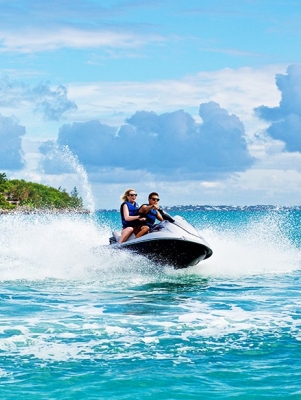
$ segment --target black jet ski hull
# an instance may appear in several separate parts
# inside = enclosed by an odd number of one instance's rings
[[[135,238],[133,233],[126,242],[118,243],[120,239],[120,232],[115,231],[110,239],[110,245],[115,248],[131,251],[140,254],[157,263],[173,265],[176,269],[189,267],[197,264],[201,261],[210,257],[213,252],[208,244],[195,228],[180,216],[170,217],[166,212],[163,216],[165,219],[151,230],[151,232],[139,238]]]
[[[193,242],[182,239],[160,239],[156,240],[141,241],[136,243],[131,242],[127,245],[123,245],[121,249],[132,251],[144,256],[154,262],[164,264],[168,264],[173,266],[177,269],[184,268],[198,264],[201,261],[211,256],[212,250],[204,244]]]

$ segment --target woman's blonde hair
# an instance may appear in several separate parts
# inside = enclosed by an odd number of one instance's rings
[[[126,201],[127,199],[127,197],[131,191],[135,191],[135,189],[130,188],[126,190],[125,191],[121,197],[120,197],[122,201]]]

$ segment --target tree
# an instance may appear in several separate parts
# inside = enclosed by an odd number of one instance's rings
[[[79,197],[79,195],[76,185],[71,192],[70,194],[72,199],[70,203],[71,206],[75,208],[82,208],[83,206],[83,201],[81,197]]]
[[[56,209],[83,209],[83,202],[79,195],[76,187],[75,186],[70,195],[64,190],[57,189],[40,184],[31,182],[27,182],[24,180],[8,180],[5,174],[0,174],[0,208],[3,209],[15,208],[17,204],[21,206],[26,206],[31,208]]]
[[[7,180],[6,174],[4,173],[0,173],[0,184],[5,183]]]

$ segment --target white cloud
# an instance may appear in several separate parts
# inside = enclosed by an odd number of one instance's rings
[[[165,40],[163,36],[152,34],[143,34],[139,33],[114,30],[106,30],[102,29],[96,30],[79,29],[63,27],[44,29],[35,29],[31,27],[24,30],[6,31],[0,31],[0,52],[29,53],[51,51],[62,48],[81,49],[95,49],[99,48],[108,49],[112,48],[119,49],[130,49],[139,48],[150,43],[160,43]]]
[[[22,148],[22,144],[21,137],[25,135],[26,131],[25,127],[19,124],[19,122],[16,118],[12,117],[5,117],[0,114],[0,168],[2,169],[21,170],[24,166],[24,160]]]
[[[97,118],[104,123],[113,124],[120,124],[128,117],[138,110],[153,111],[159,113],[168,112],[183,109],[198,120],[198,108],[201,103],[214,101],[231,114],[236,114],[244,123],[247,133],[253,135],[255,131],[266,127],[267,123],[254,116],[253,109],[262,103],[274,108],[279,102],[280,94],[275,84],[275,74],[286,70],[287,66],[279,65],[274,65],[256,69],[249,68],[229,69],[229,68],[217,71],[203,72],[193,75],[186,76],[181,79],[162,80],[147,82],[135,82],[131,81],[113,82],[78,83],[69,85],[69,97],[75,101],[79,108],[77,116],[81,121]]]
[[[226,69],[213,72],[204,72],[178,80],[161,81],[144,83],[138,82],[119,82],[73,85],[68,86],[68,97],[78,105],[78,110],[68,114],[69,121],[82,121],[99,120],[103,124],[119,127],[124,121],[138,110],[154,111],[159,114],[182,109],[202,124],[201,118],[197,116],[200,104],[212,100],[217,101],[230,115],[235,113],[247,128],[248,147],[252,155],[256,156],[257,163],[247,171],[238,173],[226,179],[212,180],[190,180],[188,175],[186,181],[170,182],[162,176],[159,182],[156,174],[145,175],[145,171],[137,170],[129,175],[124,169],[108,168],[89,172],[97,208],[117,208],[119,203],[119,195],[126,187],[134,186],[146,198],[150,191],[157,190],[166,205],[191,203],[196,204],[288,204],[297,204],[301,186],[301,159],[299,153],[284,153],[284,142],[272,139],[265,131],[269,122],[260,120],[253,114],[253,108],[263,104],[268,107],[277,107],[282,97],[275,84],[275,73],[285,72],[284,66],[270,66],[263,69],[242,68],[237,70]],[[56,175],[43,175],[39,171],[42,183],[52,184],[56,187],[61,186],[69,188],[69,183],[78,183],[78,177],[68,174]],[[57,124],[51,128],[50,122],[44,123],[37,119],[36,123],[46,131],[48,137],[57,138]],[[36,137],[32,129],[25,134],[28,139]],[[27,127],[25,109],[21,123]],[[26,162],[30,165],[30,156],[25,154]],[[116,203],[112,206],[113,197],[116,196]],[[98,183],[106,177],[106,183]],[[31,155],[37,159],[37,153]],[[31,117],[30,124],[35,124]],[[34,171],[32,176],[37,178]],[[121,176],[123,183],[119,183]],[[30,176],[28,168],[26,173]]]
[[[63,146],[67,145],[89,171],[99,168],[113,169],[117,167],[125,169],[130,174],[137,170],[141,170],[156,174],[157,179],[161,179],[167,174],[170,180],[175,181],[186,179],[213,179],[247,169],[254,161],[249,153],[244,135],[244,126],[236,115],[230,115],[215,102],[201,104],[199,112],[203,122],[198,125],[190,114],[180,110],[169,113],[157,114],[153,112],[139,111],[126,120],[127,124],[121,126],[118,132],[116,128],[93,121],[65,125],[61,127],[57,141],[58,145]],[[57,144],[47,143],[40,148],[45,156],[43,164],[45,169],[49,173],[62,173],[61,164],[54,151]]]
[[[292,152],[297,151],[301,151],[301,107],[300,103],[301,99],[301,65],[290,65],[287,70],[287,74],[276,74],[276,83],[281,93],[281,100],[278,107],[269,107],[265,105],[261,105],[255,109],[257,114],[260,117],[271,124],[267,130],[267,134],[273,138],[284,142],[286,150]]]
[[[48,83],[41,83],[34,86],[30,86],[20,81],[13,81],[5,77],[0,80],[0,106],[4,109],[13,109],[29,107],[31,111],[38,112],[42,114],[46,120],[60,120],[66,112],[77,109],[76,104],[67,98],[67,89],[65,86],[61,85],[55,88],[51,87]]]

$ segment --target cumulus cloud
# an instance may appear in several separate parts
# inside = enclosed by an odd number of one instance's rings
[[[209,164],[209,169],[214,168],[218,171],[233,172],[244,171],[253,164],[254,160],[249,153],[244,135],[244,126],[238,117],[234,114],[230,115],[216,103],[211,102],[200,105],[200,115],[203,120],[203,123],[200,128],[202,135],[202,151],[204,167]]]
[[[12,117],[5,117],[0,114],[0,168],[3,170],[18,170],[24,167],[24,162],[23,155],[21,147],[21,138],[25,133],[25,128],[19,124],[16,118]]]
[[[159,115],[155,112],[139,111],[126,120],[126,124],[122,125],[119,129],[102,124],[98,121],[65,125],[60,129],[57,141],[58,146],[68,146],[88,170],[94,171],[100,168],[105,169],[122,168],[128,171],[142,170],[157,177],[167,176],[170,180],[214,178],[218,176],[226,176],[235,172],[243,171],[252,165],[253,159],[249,154],[244,136],[244,126],[236,115],[230,115],[215,102],[201,104],[199,113],[204,123],[198,124],[191,115],[181,110]],[[48,152],[44,150],[44,168],[50,170]]]
[[[31,96],[36,103],[36,110],[42,113],[46,119],[51,120],[59,120],[66,112],[76,110],[77,108],[76,104],[67,98],[67,90],[65,86],[61,85],[56,88],[51,89],[48,84],[40,84],[40,85],[33,87],[31,91]]]
[[[41,83],[35,86],[30,86],[18,81],[12,81],[5,77],[0,80],[0,107],[21,107],[24,103],[28,103],[32,105],[35,112],[38,112],[42,114],[46,120],[59,120],[68,112],[77,109],[76,104],[68,99],[66,87],[61,85],[57,87],[52,88],[49,83]]]
[[[281,94],[281,100],[278,107],[272,107],[262,106],[255,108],[255,113],[261,118],[266,121],[271,122],[271,124],[267,130],[268,135],[275,139],[285,142],[286,150],[292,152],[297,151],[301,152],[301,65],[292,65],[288,67],[286,74],[276,74],[276,84]]]

